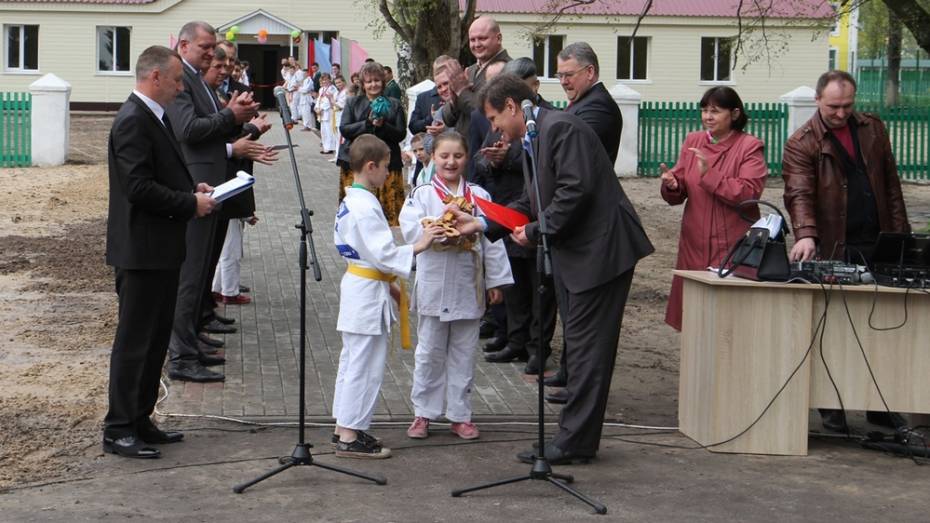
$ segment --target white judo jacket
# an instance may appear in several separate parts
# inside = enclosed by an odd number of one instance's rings
[[[503,241],[491,242],[482,235],[471,251],[463,251],[458,249],[438,250],[436,245],[417,255],[417,266],[413,306],[418,314],[439,317],[440,321],[449,321],[482,318],[485,309],[487,289],[513,284],[513,277]],[[433,185],[425,184],[417,187],[412,191],[400,214],[399,221],[405,243],[415,243],[424,232],[420,220],[425,217],[440,218],[445,207]],[[467,184],[475,196],[490,200],[489,194],[478,185]],[[456,194],[461,196],[465,184],[461,182]]]
[[[334,230],[334,242],[339,253],[347,262],[370,268],[405,279],[409,278],[414,258],[412,245],[397,246],[377,197],[365,189],[348,187],[343,201],[337,211]],[[388,282],[363,278],[346,272],[341,280],[339,313],[337,321],[337,331],[367,335],[388,334],[395,313]]]

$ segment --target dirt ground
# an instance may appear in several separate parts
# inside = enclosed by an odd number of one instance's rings
[[[105,410],[108,356],[115,325],[115,301],[111,271],[103,263],[107,190],[105,142],[109,118],[76,116],[72,120],[72,162],[60,168],[0,169],[0,392],[0,488],[72,477],[88,469],[99,456],[100,423]],[[675,256],[682,208],[670,208],[659,198],[656,179],[627,179],[622,184],[637,208],[658,251],[639,265],[624,319],[615,384],[607,418],[634,423],[677,425],[678,335],[662,321]],[[915,210],[921,228],[927,224],[925,210],[930,208],[930,186],[906,185],[905,200]],[[775,179],[763,197],[781,203],[781,183]]]

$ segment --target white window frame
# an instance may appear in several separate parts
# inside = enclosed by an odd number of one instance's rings
[[[622,36],[618,36],[617,41],[618,52],[619,52],[620,40],[622,38],[628,38],[631,40],[630,45],[630,68],[629,75],[630,77],[625,79],[619,78],[620,73],[619,68],[616,73],[616,81],[624,83],[652,83],[650,75],[650,62],[649,55],[651,51],[651,43],[652,37],[648,36],[638,36],[634,38]],[[644,38],[646,42],[646,78],[638,79],[633,78],[635,69],[635,65],[634,61],[635,57],[635,38]]]
[[[3,39],[3,72],[12,74],[33,75],[40,74],[38,46],[37,41],[37,54],[36,58],[37,62],[35,69],[29,69],[25,68],[25,27],[34,25],[38,28],[40,24],[4,24],[2,37]],[[20,32],[19,67],[10,67],[8,63],[8,50],[6,47],[9,40],[9,31],[13,28],[17,28]]]
[[[732,51],[733,47],[731,46],[730,80],[719,80],[719,63],[720,41],[733,41],[732,37],[712,36],[705,36],[700,39],[710,38],[714,40],[714,52],[713,56],[714,74],[712,80],[705,80],[700,78],[700,72],[702,64],[699,61],[699,85],[734,85],[737,83],[732,80],[734,71],[732,65]],[[699,46],[700,52],[703,50],[703,41]]]
[[[829,2],[834,11],[833,24],[830,33],[830,37],[837,37],[841,35],[841,22],[842,16],[839,12],[840,6],[837,2]]]
[[[551,57],[550,54],[551,52],[550,39],[554,37],[561,38],[563,49],[566,44],[567,39],[566,35],[552,34],[549,34],[542,36],[544,42],[543,49],[543,65],[544,69],[547,68]],[[559,79],[555,75],[557,71],[537,71],[537,77],[541,82],[550,83],[559,83]],[[531,52],[535,62],[535,41],[532,44]],[[550,72],[551,76],[545,74]]]
[[[98,25],[95,29],[95,60],[94,67],[96,75],[105,76],[133,76],[133,68],[131,60],[131,52],[132,26]],[[100,41],[101,31],[109,29],[113,31],[114,39],[114,45],[112,61],[114,67],[116,67],[117,61],[118,47],[117,28],[128,29],[129,33],[130,59],[129,67],[126,71],[114,70],[102,70],[99,68],[100,62]]]

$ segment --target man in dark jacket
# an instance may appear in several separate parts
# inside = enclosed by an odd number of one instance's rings
[[[593,129],[601,142],[612,164],[616,163],[622,128],[622,116],[618,106],[599,78],[599,65],[597,56],[589,45],[583,41],[567,45],[559,54],[557,60],[557,75],[570,103],[565,112],[576,115]]]
[[[479,98],[493,129],[502,133],[502,140],[523,142],[526,137],[535,155],[524,154],[524,193],[509,206],[531,217],[529,223],[514,230],[510,238],[525,248],[541,241],[540,215],[545,215],[557,299],[564,326],[565,347],[567,352],[569,398],[560,416],[559,429],[545,448],[546,455],[552,464],[592,459],[598,449],[615,361],[621,322],[636,263],[653,250],[636,213],[616,177],[612,164],[604,150],[589,145],[598,139],[593,131],[575,115],[535,108],[538,136],[528,139],[520,105],[522,100],[533,98],[533,92],[522,80],[512,74],[502,74],[489,81]],[[456,210],[457,227],[464,235],[483,230],[492,241],[504,237],[507,232],[501,225]],[[537,202],[530,172],[535,163],[540,198]],[[521,461],[533,463],[535,454],[531,451],[518,455]]]
[[[208,194],[213,188],[205,183],[195,185],[172,131],[173,124],[164,111],[183,88],[182,58],[175,52],[159,45],[145,49],[136,62],[136,88],[115,117],[109,137],[109,204],[107,228],[106,263],[114,267],[119,305],[118,323],[110,361],[109,408],[104,423],[104,452],[132,458],[158,458],[161,452],[143,445],[180,442],[183,434],[159,430],[150,419],[158,396],[159,381],[170,337],[181,264],[185,258],[185,236],[189,219],[204,217],[212,211],[216,203]]]
[[[910,232],[905,205],[888,134],[882,122],[873,115],[853,111],[856,89],[855,78],[843,71],[828,71],[819,78],[816,88],[817,111],[811,119],[793,134],[785,144],[783,162],[783,177],[785,181],[784,202],[790,215],[796,242],[789,255],[791,261],[810,260],[819,253],[823,259],[844,260],[858,264],[869,264],[879,232]],[[844,411],[836,409],[820,409],[824,427],[831,431],[846,432],[847,428]],[[868,422],[895,427],[906,423],[899,414],[884,412],[867,412]]]

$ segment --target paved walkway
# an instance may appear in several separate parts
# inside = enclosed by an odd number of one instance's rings
[[[293,418],[298,413],[299,304],[298,233],[294,226],[298,221],[297,199],[289,158],[283,153],[274,167],[256,166],[256,195],[259,223],[246,229],[241,283],[251,287],[252,305],[225,307],[224,315],[235,318],[240,332],[225,336],[227,365],[215,369],[225,371],[226,383],[203,384],[172,382],[167,400],[158,408],[161,412],[220,415],[252,419]],[[340,335],[336,330],[340,280],[345,267],[332,242],[333,219],[336,208],[338,172],[335,164],[319,153],[319,140],[314,132],[292,132],[295,153],[307,206],[316,213],[312,218],[313,234],[323,279],[316,283],[308,270],[307,301],[307,416],[330,419],[332,395],[341,345]],[[489,418],[521,419],[536,416],[536,382],[522,374],[522,363],[488,364],[479,356],[472,402],[476,419]],[[413,417],[409,396],[412,384],[413,352],[400,350],[398,341],[390,353],[375,419],[405,421]],[[266,144],[283,144],[286,140],[277,115],[271,112],[269,119],[277,124],[262,140]]]

